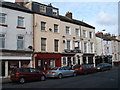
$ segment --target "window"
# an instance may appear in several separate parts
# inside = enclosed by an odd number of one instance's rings
[[[50,60],[50,66],[52,69],[55,65],[53,64],[55,64],[54,60]]]
[[[44,31],[45,31],[45,28],[46,22],[41,22],[41,30]]]
[[[5,34],[0,34],[0,48],[5,48]]]
[[[73,57],[73,64],[76,64],[76,59],[77,58]]]
[[[87,42],[84,42],[84,53],[87,53]]]
[[[24,49],[24,37],[22,36],[18,36],[17,39],[17,49],[21,50]]]
[[[70,35],[70,27],[66,26],[66,34],[69,35]]]
[[[58,15],[58,10],[56,9],[51,10],[53,11],[53,15],[56,16]]]
[[[58,51],[58,41],[60,40],[54,40],[54,48],[57,53]]]
[[[91,32],[89,32],[89,37],[92,38],[93,38],[93,33]]]
[[[18,26],[20,27],[24,27],[24,17],[18,17]]]
[[[83,38],[86,38],[87,36],[86,30],[83,30]]]
[[[66,57],[63,57],[63,65],[66,65]]]
[[[78,41],[76,41],[75,44],[75,49],[80,49],[80,48],[79,45],[80,47],[80,42]]]
[[[67,49],[70,50],[70,40],[67,40]]]
[[[6,14],[2,13],[0,13],[0,24],[6,24]]]
[[[80,36],[80,32],[79,29],[77,29],[75,30],[76,36]]]
[[[46,38],[41,38],[41,51],[46,51]]]
[[[42,5],[40,5],[40,12],[44,12],[45,14],[46,10],[46,6]]]
[[[93,53],[93,43],[91,41],[90,45],[91,53]]]
[[[54,32],[58,32],[58,25],[56,24],[54,24]]]

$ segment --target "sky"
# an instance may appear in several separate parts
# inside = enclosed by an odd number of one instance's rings
[[[66,12],[72,12],[73,16],[73,19],[76,19],[82,21],[82,20],[87,23],[95,27],[95,30],[96,32],[101,31],[104,33],[109,33],[113,34],[118,35],[118,4],[119,0],[33,0],[31,1],[35,1],[48,5],[50,2],[54,7],[59,8],[59,14],[65,16]],[[9,1],[13,2],[16,0],[6,0],[4,1]],[[101,30],[105,29],[105,31],[104,32]],[[32,0],[28,0],[30,1]],[[120,36],[120,33],[119,34]]]

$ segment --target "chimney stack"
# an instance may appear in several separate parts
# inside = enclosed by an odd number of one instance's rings
[[[67,12],[65,16],[71,19],[72,19],[72,13],[71,12]]]
[[[15,0],[15,3],[19,5],[23,5],[22,6],[27,3],[28,3],[28,0]]]
[[[51,7],[52,7],[52,6],[51,2],[50,4],[47,5]]]

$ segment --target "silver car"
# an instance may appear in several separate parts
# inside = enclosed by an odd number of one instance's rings
[[[75,70],[71,70],[71,68],[69,67],[55,67],[51,69],[51,71],[50,69],[46,75],[48,77],[56,77],[60,78],[68,76],[76,76],[77,74]]]

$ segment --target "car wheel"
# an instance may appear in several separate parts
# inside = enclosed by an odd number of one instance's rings
[[[41,76],[40,79],[41,81],[45,81],[46,79],[46,77],[45,76]]]
[[[73,74],[74,77],[78,75],[77,74],[75,71]]]
[[[20,78],[19,81],[19,83],[24,84],[25,83],[25,79],[24,78]]]
[[[60,79],[63,77],[62,74],[59,74],[58,77]]]

